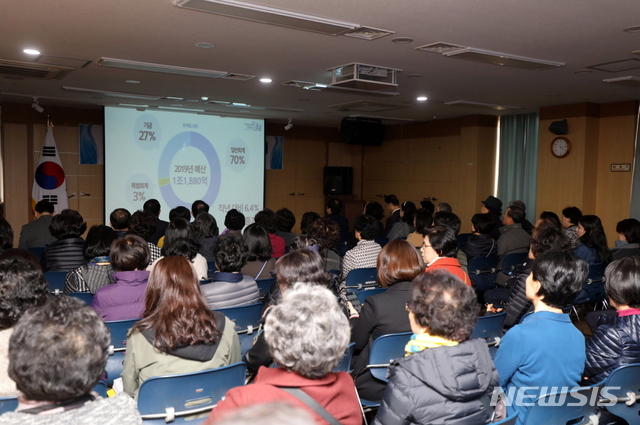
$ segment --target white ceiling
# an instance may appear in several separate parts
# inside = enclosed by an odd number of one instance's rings
[[[260,116],[283,125],[291,117],[294,124],[338,126],[343,117],[363,112],[338,110],[328,106],[361,100],[403,105],[400,109],[370,113],[372,115],[421,121],[481,113],[490,114],[512,113],[465,107],[448,106],[443,103],[459,100],[523,107],[516,112],[529,112],[543,106],[583,102],[606,103],[640,98],[640,88],[605,83],[601,80],[629,75],[640,77],[640,69],[613,73],[595,70],[589,73],[575,73],[592,65],[629,59],[640,59],[640,33],[623,32],[626,27],[640,25],[640,3],[636,0],[371,0],[246,0],[254,3],[335,20],[394,31],[392,35],[372,41],[314,33],[174,7],[171,0],[39,0],[19,1],[3,0],[0,5],[0,59],[30,62],[35,58],[21,52],[26,47],[38,48],[44,55],[91,60],[87,67],[75,69],[60,80],[18,79],[0,74],[0,102],[33,102],[28,96],[38,96],[45,111],[48,105],[83,106],[141,102],[155,107],[176,104],[223,114],[232,108],[188,101],[206,96],[212,100],[305,110],[301,111],[233,110],[236,115]],[[377,97],[353,92],[304,90],[280,85],[285,81],[297,80],[328,84],[332,76],[325,69],[353,62],[400,69],[396,97]],[[418,46],[436,42],[444,42],[539,59],[566,63],[560,68],[535,71],[463,60],[415,50]],[[256,75],[255,79],[244,81],[202,78],[102,67],[94,62],[105,57]],[[147,102],[65,91],[62,86],[185,98],[181,101],[162,100]],[[392,43],[395,37],[409,37],[416,40],[409,44]],[[216,48],[206,49],[195,47],[198,42],[213,43]],[[260,76],[273,78],[272,84],[259,83]],[[416,102],[418,95],[428,96],[428,102]],[[406,78],[413,73],[424,77],[416,79]],[[141,84],[128,84],[125,80],[138,80]]]

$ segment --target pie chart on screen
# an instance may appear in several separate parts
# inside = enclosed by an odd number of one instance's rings
[[[45,190],[52,190],[61,186],[65,180],[65,175],[61,166],[57,163],[48,161],[40,164],[37,168],[35,174],[35,178],[38,185]]]

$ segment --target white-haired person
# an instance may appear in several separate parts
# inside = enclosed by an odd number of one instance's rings
[[[102,398],[92,391],[104,371],[108,356],[107,348],[110,342],[109,329],[93,309],[77,298],[64,296],[53,297],[42,306],[29,309],[16,325],[10,340],[9,357],[9,375],[23,394],[18,399],[19,403],[16,412],[8,412],[0,416],[0,423],[8,425],[62,425],[73,424],[134,425],[143,424],[133,399],[124,393],[111,398]]]
[[[212,412],[205,424],[213,424],[239,408],[264,402],[285,401],[311,412],[318,425],[328,423],[306,403],[315,404],[343,425],[362,425],[362,414],[352,378],[345,372],[331,372],[343,356],[350,337],[349,323],[331,291],[316,285],[298,283],[283,293],[281,302],[272,308],[266,320],[264,335],[279,368],[259,368],[254,384],[230,389]],[[310,397],[311,401],[303,401],[305,397]]]

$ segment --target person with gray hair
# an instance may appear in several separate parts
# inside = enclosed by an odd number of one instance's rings
[[[135,425],[143,423],[134,400],[124,393],[112,398],[102,398],[92,391],[103,373],[107,361],[110,338],[109,329],[92,308],[77,298],[62,296],[52,298],[42,306],[29,309],[17,324],[10,340],[9,359],[9,374],[23,395],[18,398],[19,404],[15,412],[8,412],[0,416],[0,423],[11,425],[45,425],[68,424]]]
[[[282,301],[272,308],[265,325],[265,338],[278,368],[260,368],[253,384],[231,389],[212,412],[206,424],[213,424],[239,408],[265,402],[286,401],[313,413],[317,425],[327,423],[308,403],[316,403],[343,425],[362,425],[362,416],[353,381],[346,372],[331,372],[343,356],[350,339],[349,323],[331,291],[316,285],[297,283],[294,287],[283,293]],[[307,402],[302,400],[309,396],[313,401]]]
[[[525,214],[525,218],[523,219],[521,223],[522,227],[525,231],[531,235],[533,231],[533,224],[526,219],[526,206],[524,202],[520,200],[514,200],[509,202],[508,208],[518,208],[522,210]]]

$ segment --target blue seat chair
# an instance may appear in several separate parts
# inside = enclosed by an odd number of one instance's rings
[[[412,336],[412,332],[405,332],[403,333],[389,334],[381,336],[374,341],[371,347],[368,365],[362,370],[357,372],[356,377],[367,370],[377,379],[388,383],[387,375],[387,370],[393,360],[403,357],[405,353],[405,346]],[[365,411],[371,410],[378,407],[380,403],[360,398],[360,401]]]
[[[209,413],[224,396],[229,389],[245,385],[246,366],[243,362],[224,367],[198,372],[148,378],[141,384],[138,395],[138,409],[143,419],[145,424],[165,424],[169,423],[197,425],[203,423]]]
[[[18,401],[17,397],[7,397],[5,398],[0,398],[0,414],[2,414],[8,412],[15,411],[18,406]]]
[[[94,391],[100,395],[101,397],[106,398],[107,396],[107,386],[105,382],[104,381],[100,381],[94,386],[93,391]]]
[[[208,269],[208,276],[209,278],[212,277],[213,273],[214,273],[217,271],[217,267],[215,263],[215,261],[207,261]]]
[[[472,258],[468,263],[467,268],[470,279],[474,288],[478,292],[484,292],[495,287],[495,281],[499,260],[499,256],[491,256],[489,257],[482,257]]]
[[[64,291],[64,283],[67,275],[67,271],[50,271],[43,274],[48,283],[50,292],[56,295],[61,295]]]
[[[523,424],[526,425],[564,425],[568,424],[577,425],[585,425],[593,423],[592,419],[596,414],[596,407],[595,402],[592,406],[591,400],[597,400],[597,395],[601,389],[600,384],[589,387],[586,387],[564,392],[551,393],[538,398],[525,414]]]
[[[354,341],[348,345],[344,355],[336,367],[333,368],[333,372],[339,372],[341,371],[349,373],[351,370],[351,363],[354,351],[355,345]]]
[[[261,303],[251,304],[251,305],[236,307],[221,309],[216,310],[224,314],[235,324],[235,330],[239,337],[242,349],[242,355],[253,346],[254,331],[257,331],[262,315],[263,310],[263,306]]]
[[[620,367],[611,372],[605,381],[602,388],[607,390],[602,393],[603,399],[599,400],[599,404],[604,406],[607,411],[625,420],[630,424],[637,424],[640,420],[640,364],[629,364]]]
[[[72,292],[74,293],[69,294],[69,296],[77,298],[81,300],[87,304],[87,305],[91,306],[94,296],[94,295],[89,292]]]
[[[528,258],[528,251],[523,253],[512,253],[505,256],[502,261],[501,266],[501,271],[509,276],[510,276],[519,269]]]
[[[375,288],[365,288],[361,290],[356,290],[355,292],[361,304],[364,304],[365,300],[370,296],[385,292],[387,288],[377,287],[373,287]]]
[[[348,292],[355,292],[355,289],[362,289],[366,287],[377,287],[377,268],[373,267],[371,268],[362,268],[351,270],[347,276],[345,281],[346,287]]]
[[[590,303],[594,303],[596,308],[599,302],[603,302],[603,307],[607,307],[606,296],[606,292],[604,288],[604,272],[607,266],[600,264],[589,266],[589,272],[585,281],[583,284],[583,288],[576,298],[573,304],[576,305],[580,305]]]
[[[38,260],[39,261],[40,261],[42,256],[45,249],[45,247],[31,247],[27,249],[29,251],[35,255]]]
[[[123,370],[123,365],[126,346],[126,340],[129,329],[140,319],[132,319],[134,320],[111,321],[106,323],[111,333],[111,340],[109,350],[109,356],[106,367],[107,379],[106,384],[112,387],[114,379],[119,378]]]
[[[463,249],[462,248],[467,242],[472,233],[461,233],[457,235],[458,245],[459,249]]]
[[[389,241],[387,237],[379,237],[381,238],[376,238],[373,240],[381,246],[382,249]]]
[[[269,292],[271,288],[271,287],[275,282],[275,278],[268,278],[266,279],[257,279],[256,282],[260,291],[260,300],[262,301]]]
[[[502,312],[496,314],[479,317],[470,338],[484,338],[488,343],[492,357],[495,357],[496,352],[503,334],[503,329],[506,316],[506,312]]]

